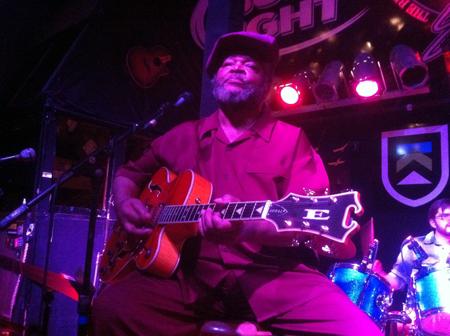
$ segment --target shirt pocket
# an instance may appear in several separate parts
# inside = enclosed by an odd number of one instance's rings
[[[290,179],[291,169],[281,165],[267,164],[260,162],[249,162],[247,166],[247,176],[250,183],[248,186],[259,194],[259,196],[265,199],[277,200],[284,196],[288,190],[289,181]]]
[[[258,174],[267,175],[267,178],[270,178],[270,175],[273,178],[280,178],[287,179],[290,177],[291,169],[287,167],[280,165],[275,165],[267,163],[257,162],[249,162],[247,165],[247,173],[252,174]]]

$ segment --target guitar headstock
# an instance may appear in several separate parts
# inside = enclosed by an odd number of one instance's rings
[[[303,235],[312,235],[306,245],[317,250],[321,254],[334,258],[341,259],[345,259],[352,258],[356,252],[356,248],[350,239],[359,229],[359,224],[351,218],[352,213],[362,216],[363,210],[360,201],[360,196],[358,192],[352,191],[333,195],[323,196],[302,196],[291,193],[283,199],[271,204],[265,216],[267,220],[269,220],[276,224],[278,231],[295,231]]]

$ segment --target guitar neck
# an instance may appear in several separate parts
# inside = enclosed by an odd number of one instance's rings
[[[201,214],[201,211],[210,208],[214,211],[219,211],[221,214],[223,219],[232,220],[248,220],[265,218],[269,206],[271,202],[269,201],[261,201],[257,202],[242,202],[230,203],[220,209],[217,204],[213,203],[209,204],[189,205],[170,205],[164,206],[158,219],[158,224],[181,223],[187,223],[198,222]]]

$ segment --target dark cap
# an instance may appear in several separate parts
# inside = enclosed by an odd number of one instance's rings
[[[279,58],[279,50],[275,38],[269,35],[261,34],[250,32],[236,32],[223,35],[217,40],[206,63],[206,73],[212,78],[221,65],[224,59],[233,54],[238,54],[253,56],[256,60],[271,63],[275,67]]]

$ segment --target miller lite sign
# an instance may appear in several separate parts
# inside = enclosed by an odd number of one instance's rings
[[[390,195],[398,201],[412,207],[416,207],[431,201],[439,195],[448,183],[449,173],[449,158],[448,125],[414,128],[384,132],[382,134],[382,178],[383,184]]]

